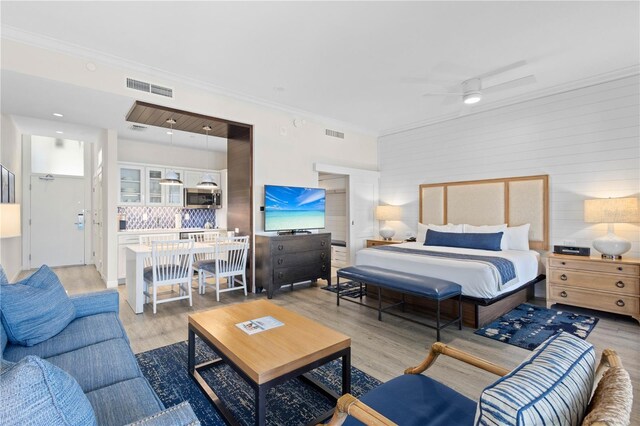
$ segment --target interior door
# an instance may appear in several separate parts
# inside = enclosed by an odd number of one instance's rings
[[[348,195],[349,205],[348,209],[349,215],[348,219],[350,224],[349,229],[349,239],[350,257],[349,262],[354,265],[356,252],[365,247],[365,240],[375,236],[375,219],[374,212],[378,199],[378,178],[373,176],[365,175],[349,175],[348,180]]]
[[[30,268],[37,268],[44,264],[52,266],[80,265],[85,264],[85,235],[84,216],[85,212],[84,177],[76,177],[42,176],[32,175],[31,179],[30,242]]]
[[[100,171],[93,179],[93,219],[93,255],[96,268],[101,275],[104,276],[103,265],[102,245],[103,243],[102,237],[103,233],[102,220],[102,172]]]

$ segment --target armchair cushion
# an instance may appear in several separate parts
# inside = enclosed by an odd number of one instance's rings
[[[130,379],[118,382],[113,384],[90,392],[86,394],[95,412],[99,424],[104,425],[124,425],[159,412],[164,409],[163,405],[155,394],[145,378],[140,377]]]
[[[119,313],[119,295],[117,290],[113,289],[109,289],[90,293],[71,296],[70,299],[76,310],[76,318],[80,318],[92,315],[110,312]]]
[[[582,420],[590,399],[595,373],[595,353],[592,345],[587,342],[568,333],[561,333],[551,337],[514,370],[485,389],[480,398],[476,415],[476,424],[481,425],[490,424],[513,425],[546,424],[578,425]]]
[[[421,374],[404,374],[389,381],[367,393],[360,400],[397,424],[402,426],[421,425],[440,426],[461,425],[472,425],[476,408],[475,402],[433,379]],[[348,417],[343,426],[363,425],[359,421],[352,417]]]
[[[66,328],[56,335],[45,341],[30,347],[18,345],[9,345],[6,349],[3,355],[5,359],[12,361],[17,361],[28,355],[34,355],[44,358],[48,358],[98,343],[113,339],[119,338],[128,339],[116,313],[113,312],[109,313],[104,313],[76,319],[69,324]]]
[[[35,356],[28,356],[12,366],[3,370],[0,379],[0,424],[12,424],[21,425],[25,424],[46,425],[95,425],[96,421],[94,413],[90,403],[78,384],[68,373]]]
[[[1,285],[2,297],[0,301],[2,322],[10,342],[26,346],[32,346],[53,337],[64,329],[76,316],[75,308],[55,273],[48,266],[44,265],[29,277],[14,284]]]

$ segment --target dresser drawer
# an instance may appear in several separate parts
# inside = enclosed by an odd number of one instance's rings
[[[574,305],[616,313],[630,315],[638,315],[640,300],[638,296],[619,295],[603,293],[596,293],[592,291],[554,285],[550,285],[549,292],[552,302]]]
[[[271,251],[276,255],[280,254],[323,249],[330,249],[330,238],[322,236],[318,237],[313,236],[309,236],[306,238],[290,238],[274,239],[271,243]]]
[[[328,248],[327,250],[322,250],[304,251],[279,255],[275,255],[273,259],[273,264],[275,268],[294,266],[298,266],[318,264],[322,263],[330,258],[330,252]]]
[[[548,277],[549,283],[565,286],[614,292],[619,294],[640,295],[640,278],[622,275],[596,274],[597,273],[581,272],[564,269],[556,269],[550,268]]]
[[[575,260],[567,260],[565,259],[549,258],[549,266],[553,268],[572,269],[576,269],[584,271],[602,272],[616,274],[634,275],[638,276],[640,273],[640,266],[631,264],[620,263],[601,261],[597,261],[591,262],[587,260],[583,261]]]
[[[273,282],[278,285],[296,283],[294,282],[308,281],[313,279],[309,277],[320,277],[324,278],[330,273],[330,268],[328,263],[323,263],[321,264],[303,267],[298,266],[286,268],[275,268],[273,272]]]

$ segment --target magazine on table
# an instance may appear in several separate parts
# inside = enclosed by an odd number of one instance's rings
[[[235,324],[235,325],[246,333],[250,335],[254,334],[284,325],[285,324],[271,316],[267,316],[247,321]]]

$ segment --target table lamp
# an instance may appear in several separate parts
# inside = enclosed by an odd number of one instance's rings
[[[20,213],[20,204],[9,204],[5,203],[0,205],[0,238],[11,238],[21,236]]]
[[[639,221],[638,212],[638,198],[619,198],[597,199],[585,200],[584,205],[584,220],[588,223],[608,223],[608,231],[607,235],[593,240],[593,247],[601,253],[603,258],[614,259],[621,259],[621,255],[625,253],[631,249],[631,242],[614,234],[614,223],[633,223]]]
[[[383,221],[396,220],[400,220],[401,216],[401,208],[398,206],[385,205],[383,206],[377,206],[375,211],[377,220]],[[379,229],[380,236],[385,240],[391,240],[395,233],[394,229],[390,227],[385,223],[384,226]]]

